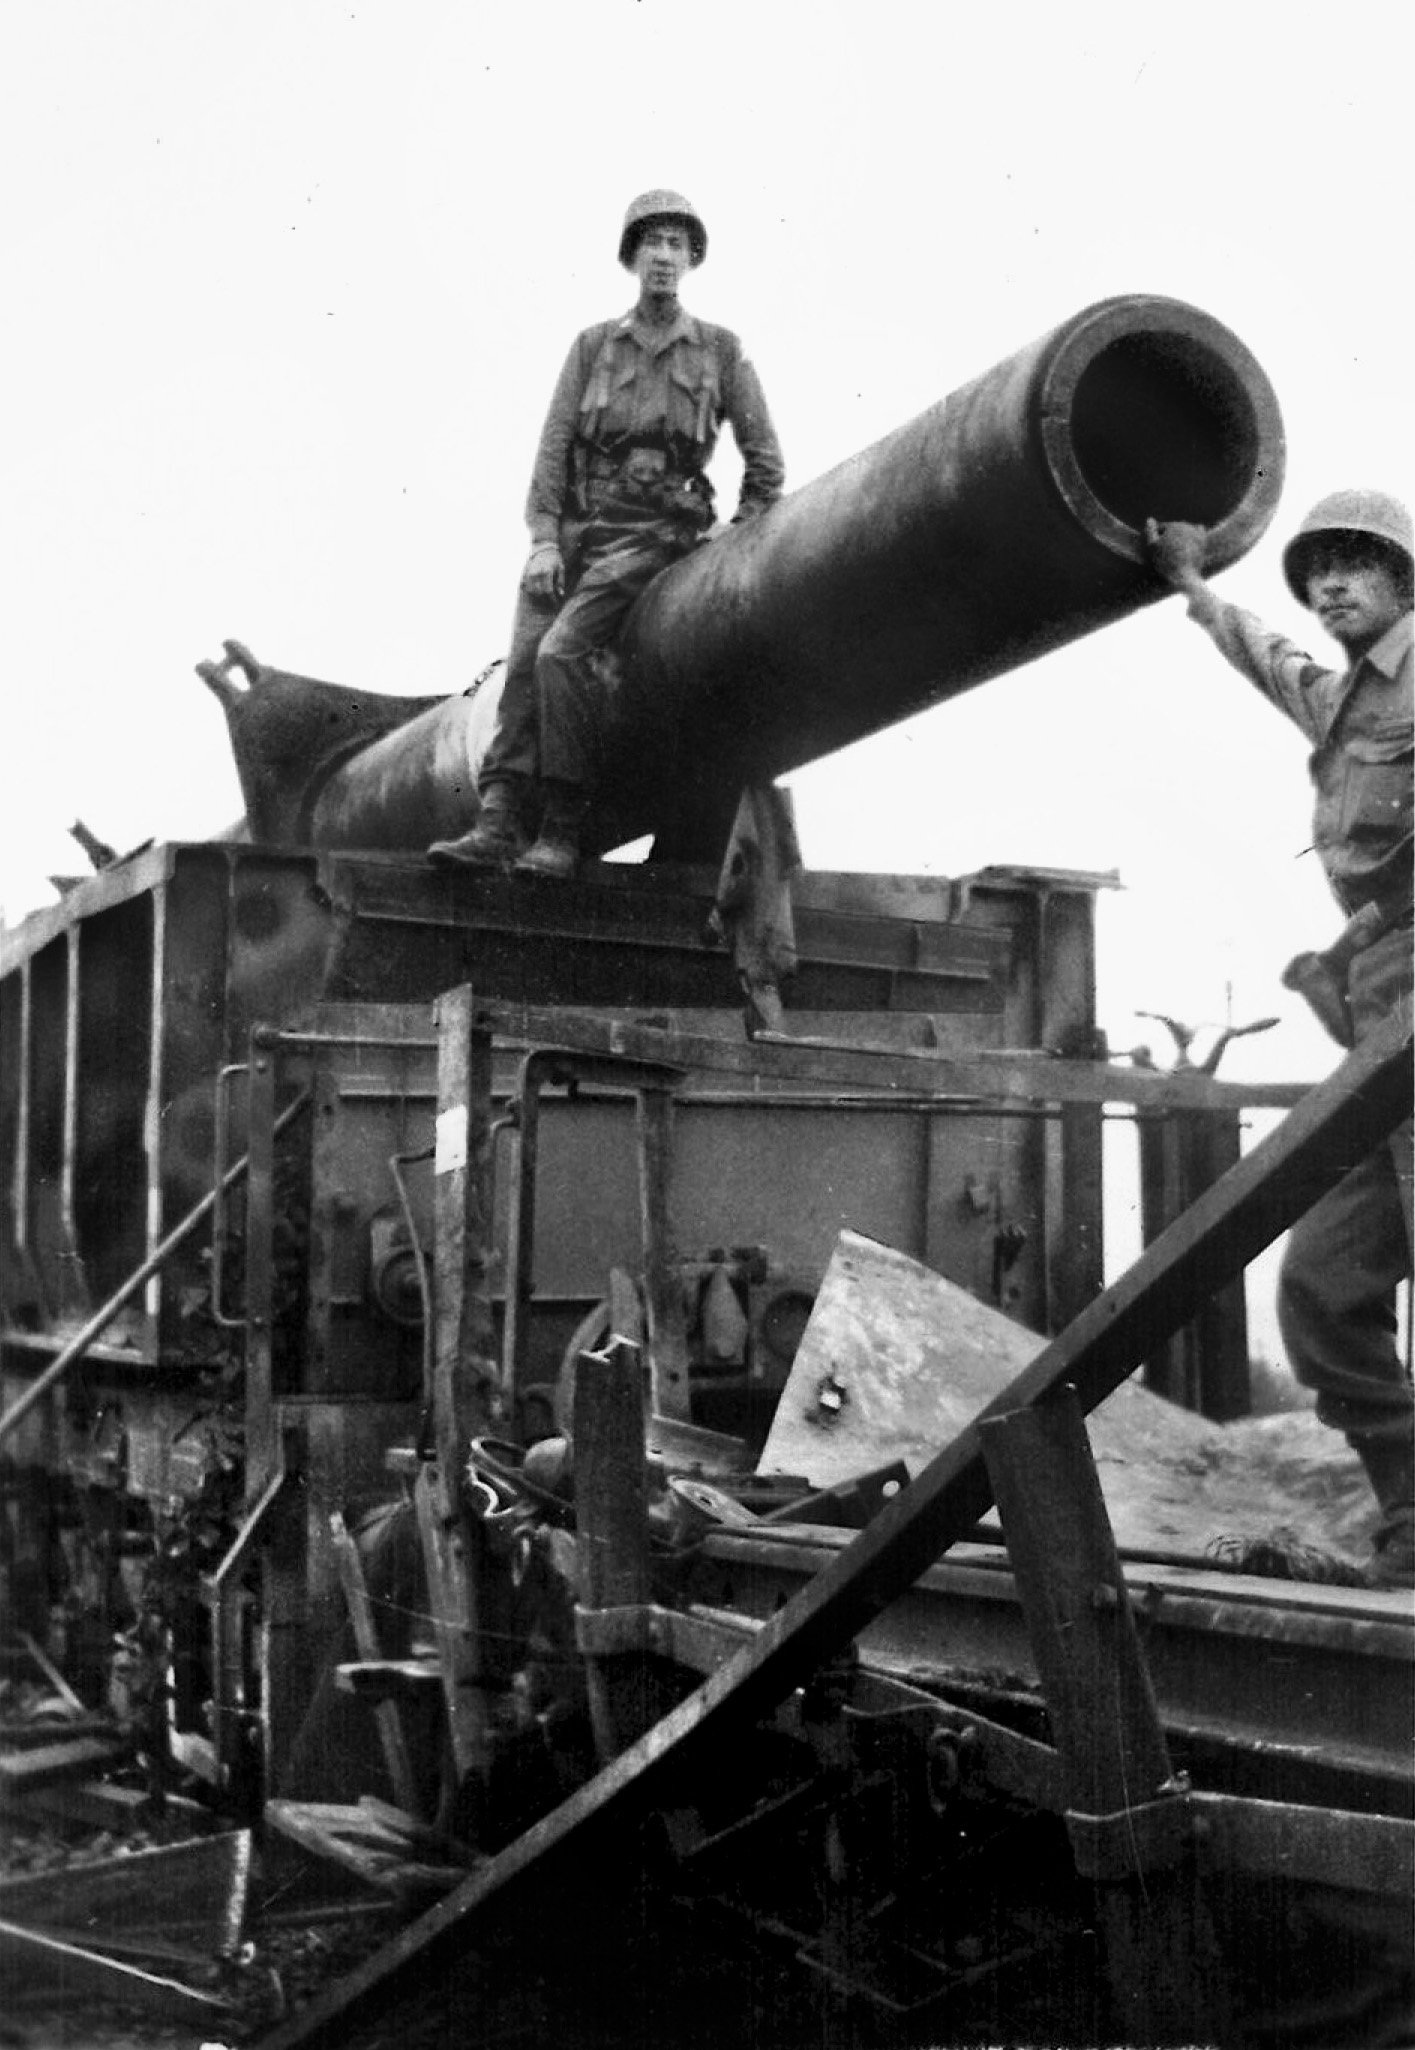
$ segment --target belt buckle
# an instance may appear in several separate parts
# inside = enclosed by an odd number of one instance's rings
[[[651,446],[631,446],[622,465],[621,474],[631,481],[638,482],[661,481],[666,472],[667,464],[665,452]]]

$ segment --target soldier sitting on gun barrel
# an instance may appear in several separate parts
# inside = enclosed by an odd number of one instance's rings
[[[1291,963],[1283,980],[1302,991],[1341,1044],[1354,1045],[1412,995],[1412,613],[1415,554],[1409,509],[1384,493],[1343,490],[1324,499],[1309,514],[1283,555],[1287,584],[1344,650],[1346,667],[1327,669],[1247,612],[1216,597],[1202,577],[1206,530],[1186,523],[1146,523],[1151,556],[1162,577],[1189,599],[1189,611],[1225,655],[1314,745],[1309,765],[1316,792],[1314,844],[1348,925],[1334,946]],[[1381,1508],[1370,1575],[1381,1584],[1415,1586],[1415,1416],[1411,1387],[1396,1345],[1398,1287],[1411,1272],[1412,1128],[1409,1120],[1300,1219],[1290,1236],[1279,1279],[1278,1316],[1288,1359],[1299,1380],[1316,1391],[1320,1419],[1345,1434],[1365,1468]]]
[[[584,330],[571,346],[542,430],[526,509],[532,547],[521,584],[496,729],[478,775],[481,815],[470,833],[429,847],[429,858],[441,864],[514,864],[526,872],[560,879],[574,873],[594,782],[605,694],[595,657],[612,643],[636,599],[658,573],[698,545],[714,525],[713,493],[705,473],[724,420],[730,425],[745,465],[736,522],[760,512],[779,498],[785,471],[759,380],[736,334],[690,316],[678,302],[682,276],[706,257],[707,233],[699,214],[682,194],[661,189],[641,194],[627,208],[618,258],[639,279],[639,302],[629,313]],[[540,808],[538,839],[524,852],[536,805]]]

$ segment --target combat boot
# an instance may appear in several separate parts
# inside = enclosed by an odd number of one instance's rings
[[[1408,1437],[1392,1439],[1354,1435],[1348,1438],[1360,1458],[1382,1511],[1373,1539],[1373,1551],[1368,1573],[1373,1584],[1394,1588],[1415,1588],[1415,1448]]]
[[[519,784],[508,778],[489,783],[481,795],[481,809],[475,825],[459,839],[432,843],[427,851],[429,861],[438,866],[510,866],[526,846],[526,834],[521,821],[521,794]]]
[[[580,843],[587,806],[586,795],[577,785],[551,781],[547,783],[545,809],[536,843],[516,862],[516,872],[557,880],[567,880],[575,874],[580,858]]]

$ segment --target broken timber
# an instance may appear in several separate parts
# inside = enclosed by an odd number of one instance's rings
[[[216,2023],[229,2013],[228,2003],[182,1983],[43,1932],[0,1921],[0,1960],[12,1985],[23,1975],[57,1985],[69,1996],[77,1991],[96,1997],[137,2005],[168,2019]]]
[[[839,1557],[801,1590],[754,1638],[640,1740],[375,1955],[267,2040],[266,2050],[343,2042],[345,2015],[389,1997],[414,1965],[424,1973],[464,1935],[469,1916],[508,1908],[556,1862],[590,1855],[608,1836],[647,1814],[670,1781],[699,1768],[724,1742],[740,1741],[755,1723],[901,1593],[992,1506],[978,1425],[1041,1400],[1070,1383],[1084,1413],[1092,1410],[1193,1313],[1194,1304],[1228,1282],[1346,1173],[1348,1163],[1383,1142],[1412,1109],[1412,1024],[1408,1013],[1389,1020],[1295,1106],[1284,1121],[1156,1240],[1119,1281],[1092,1301],[970,1426],[959,1434]]]
[[[1076,1868],[1094,1879],[1113,1997],[1128,2038],[1138,2043],[1232,2041],[1222,1962],[1201,1883],[1186,1787],[1174,1774],[1080,1410],[1069,1387],[1048,1400],[981,1423],[980,1434],[1043,1684],[1049,1719],[1063,1774]],[[1112,1867],[1091,1854],[1097,1840],[1111,1854]]]
[[[87,1864],[73,1863],[56,1870],[0,1883],[0,1920],[64,1941],[107,1948],[120,1939],[129,1939],[137,1949],[151,1950],[150,1937],[164,1953],[170,1948],[202,1958],[234,1954],[242,1935],[252,1862],[251,1832],[235,1831],[137,1851]]]

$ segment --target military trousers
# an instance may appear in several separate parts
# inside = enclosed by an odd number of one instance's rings
[[[522,590],[518,598],[496,730],[479,772],[480,789],[504,779],[552,780],[590,790],[596,784],[609,705],[608,693],[590,658],[613,643],[636,599],[657,574],[685,550],[663,537],[660,528],[587,559],[562,605],[540,604]]]
[[[1400,1285],[1412,1272],[1412,1127],[1408,1120],[1381,1147],[1352,1161],[1347,1175],[1293,1226],[1280,1270],[1277,1303],[1280,1329],[1290,1365],[1298,1380],[1316,1392],[1319,1418],[1355,1441],[1409,1442],[1415,1429],[1411,1384],[1397,1341],[1397,1299]],[[1388,933],[1352,962],[1350,996],[1357,1043],[1411,995],[1411,934],[1408,926]]]

